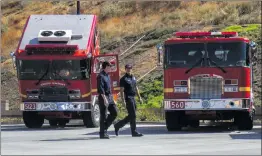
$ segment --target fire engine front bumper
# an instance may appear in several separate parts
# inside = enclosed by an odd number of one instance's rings
[[[212,99],[208,100],[198,99],[164,99],[164,109],[167,110],[246,110],[250,108],[250,99]]]
[[[21,102],[20,109],[23,111],[91,111],[91,103],[89,102],[23,102],[22,104]]]

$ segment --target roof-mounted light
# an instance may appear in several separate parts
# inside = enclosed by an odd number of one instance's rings
[[[188,38],[203,37],[237,37],[238,35],[238,33],[236,32],[176,32],[175,35],[176,37],[181,38]]]
[[[76,50],[78,50],[78,46],[76,45],[26,45],[25,50],[28,56],[29,55],[47,55],[56,54],[58,55],[71,54],[75,53]]]

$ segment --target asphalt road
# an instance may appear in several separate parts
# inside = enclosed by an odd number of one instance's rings
[[[137,129],[145,135],[143,138],[132,138],[130,135],[129,125],[125,127],[120,131],[120,134],[117,138],[114,134],[113,128],[110,128],[109,133],[112,139],[106,140],[102,140],[98,138],[98,129],[96,128],[88,129],[82,126],[73,127],[73,126],[62,128],[52,128],[45,126],[41,129],[28,129],[21,125],[2,125],[1,130],[1,155],[13,155],[17,154],[30,155],[89,155],[99,154],[104,155],[146,155],[168,155],[181,154],[208,155],[212,154],[221,155],[261,155],[261,126],[254,126],[253,131],[236,131],[223,126],[213,127],[204,126],[197,129],[187,128],[182,131],[176,132],[168,132],[166,129],[164,124],[139,124]]]

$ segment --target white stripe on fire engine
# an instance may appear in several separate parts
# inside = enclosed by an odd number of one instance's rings
[[[165,108],[170,108],[170,101],[165,101]]]

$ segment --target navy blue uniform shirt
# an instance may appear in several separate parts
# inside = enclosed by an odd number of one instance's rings
[[[126,73],[120,80],[120,87],[123,87],[124,88],[125,98],[127,98],[129,96],[135,96],[136,94],[136,80],[134,76],[132,75],[130,75]]]
[[[98,86],[97,90],[98,94],[110,95],[112,93],[111,90],[111,82],[110,77],[105,71],[101,71],[97,77],[97,88]]]

